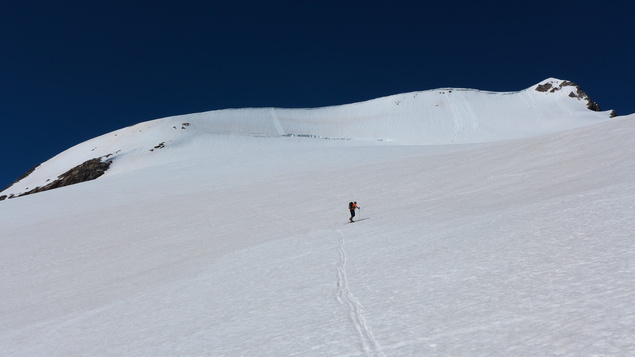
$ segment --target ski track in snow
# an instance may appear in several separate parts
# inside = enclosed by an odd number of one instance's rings
[[[275,110],[274,108],[270,108],[270,112],[272,117],[273,123],[279,136],[281,136],[285,135],[285,133],[279,120],[275,112]]]
[[[452,119],[454,123],[454,128],[452,142],[457,141],[458,137],[466,130],[470,129],[475,132],[479,127],[477,117],[470,105],[467,101],[458,100],[451,94],[452,90],[443,91],[445,100],[450,110]]]
[[[370,328],[363,317],[363,313],[364,307],[351,292],[348,285],[346,269],[347,259],[343,244],[344,242],[344,235],[340,230],[336,230],[339,236],[339,242],[338,246],[339,258],[337,266],[337,300],[349,309],[350,319],[361,340],[362,347],[367,356],[385,356],[374,337]]]

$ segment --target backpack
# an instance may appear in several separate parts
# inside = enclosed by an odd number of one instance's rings
[[[352,209],[353,209],[353,202],[349,202],[349,210]]]

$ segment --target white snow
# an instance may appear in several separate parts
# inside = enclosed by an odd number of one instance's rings
[[[539,93],[532,89],[503,94],[453,88],[406,94],[345,106],[314,109],[241,109],[203,113],[146,122],[95,138],[58,155],[3,194],[23,192],[90,158],[112,153],[113,167],[97,180],[0,202],[0,356],[450,356],[635,355],[635,221],[635,115],[605,120],[609,114],[588,111],[583,102],[564,93]],[[347,204],[354,199],[361,205],[357,223],[347,224]],[[166,147],[149,151],[163,141]]]

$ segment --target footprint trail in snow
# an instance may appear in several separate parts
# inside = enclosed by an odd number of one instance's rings
[[[346,254],[344,247],[344,235],[340,230],[336,230],[339,236],[339,242],[338,246],[339,258],[337,265],[337,299],[340,303],[348,308],[351,321],[360,338],[363,349],[367,356],[377,356],[381,357],[385,356],[373,335],[370,328],[363,317],[363,313],[364,307],[355,297],[351,292],[347,281],[346,262],[347,264]]]

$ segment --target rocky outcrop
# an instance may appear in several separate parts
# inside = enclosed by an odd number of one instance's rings
[[[553,87],[551,83],[545,83],[537,86],[535,90],[539,92],[547,92]]]
[[[587,108],[593,111],[601,111],[599,104],[591,100],[589,96],[576,84],[570,81],[564,81],[561,82],[558,86],[554,86],[552,82],[547,82],[536,86],[535,90],[539,92],[548,92],[553,93],[565,89],[565,87],[573,87],[569,93],[569,97],[587,101]]]
[[[112,162],[111,160],[104,160],[108,157],[101,157],[88,160],[81,164],[58,176],[56,180],[44,186],[32,189],[17,196],[18,197],[62,187],[93,180],[103,175],[109,168]],[[6,196],[7,195],[0,197],[0,200],[16,197],[14,195]],[[36,168],[34,168],[22,177],[25,177]]]

